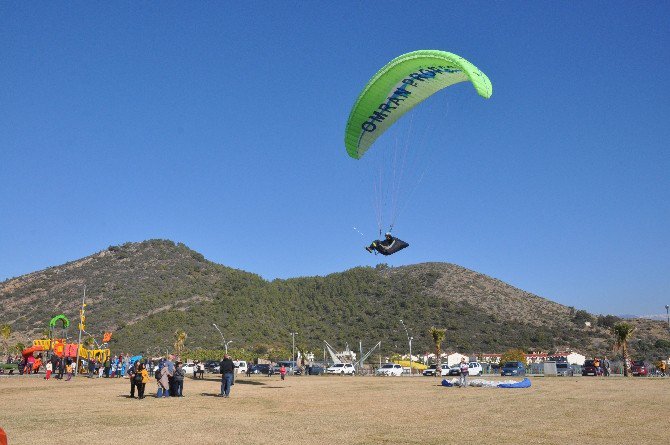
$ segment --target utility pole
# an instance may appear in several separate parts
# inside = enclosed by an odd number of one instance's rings
[[[668,327],[670,330],[670,305],[665,305],[666,313],[667,317]]]
[[[412,343],[413,337],[410,337],[407,329],[402,319],[400,321],[402,325],[405,330],[409,344],[410,364],[410,377],[412,376],[413,370],[412,349]]]
[[[72,377],[75,377],[79,371],[79,363],[82,331],[85,327],[85,307],[86,287],[84,284],[84,295],[82,299],[82,304],[80,312],[79,333],[78,337],[77,352],[75,364],[75,371]]]
[[[290,333],[292,336],[292,362],[296,365],[295,362],[295,335],[298,333],[296,332],[292,332]],[[295,368],[297,366],[292,366]]]

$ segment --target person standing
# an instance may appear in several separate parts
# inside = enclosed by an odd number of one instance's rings
[[[281,380],[285,380],[286,372],[287,372],[286,368],[284,364],[281,364],[281,366],[279,370],[280,374],[280,376]]]
[[[174,355],[169,355],[167,359],[162,366],[167,367],[169,375],[168,380],[168,397],[174,395],[175,395],[174,384],[174,373],[175,369],[174,360]]]
[[[144,393],[146,385],[149,381],[149,376],[147,371],[145,365],[141,363],[138,368],[137,375],[141,375],[140,383],[138,383],[138,399],[144,399]]]
[[[49,380],[52,372],[53,366],[51,361],[48,361],[46,365],[46,371],[45,380]]]
[[[164,364],[160,370],[159,377],[159,394],[162,393],[162,397],[165,398],[170,397],[169,391],[171,374],[168,367]]]
[[[174,373],[173,377],[174,383],[174,391],[173,396],[179,397],[183,397],[183,386],[185,374],[185,371],[182,366],[182,362],[178,361],[176,364]]]
[[[135,390],[138,385],[138,380],[135,379],[137,372],[138,366],[138,362],[136,362],[133,366],[129,368],[128,373],[129,378],[130,382],[130,398],[135,398]],[[138,392],[139,394],[139,390],[138,388]]]
[[[64,380],[68,381],[71,380],[73,373],[73,365],[71,361],[69,359],[65,367],[66,375],[66,379]]]
[[[459,380],[459,384],[461,388],[465,388],[467,385],[467,378],[469,371],[468,365],[465,360],[465,358],[461,358],[461,361],[459,367],[460,371]]]
[[[60,357],[58,360],[58,374],[57,379],[62,380],[65,369],[65,357]]]
[[[233,385],[233,381],[235,366],[229,355],[225,354],[223,359],[220,363],[220,368],[222,375],[221,392],[220,396],[223,397],[228,398],[230,393],[231,387]]]

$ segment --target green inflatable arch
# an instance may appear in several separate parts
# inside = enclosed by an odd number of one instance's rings
[[[52,318],[49,323],[49,328],[54,329],[56,324],[59,320],[62,321],[63,329],[67,329],[69,327],[70,323],[69,319],[63,314],[61,314]]]
[[[394,59],[377,72],[371,79],[360,94],[351,111],[345,130],[345,144],[348,154],[355,159],[360,159],[377,138],[381,135],[401,117],[417,105],[441,89],[465,81],[470,81],[479,95],[484,98],[489,98],[492,94],[492,85],[487,76],[467,60],[455,54],[437,50],[419,50],[402,55]]]

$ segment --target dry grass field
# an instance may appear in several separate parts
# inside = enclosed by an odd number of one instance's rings
[[[149,397],[143,400],[129,399],[129,380],[78,378],[69,382],[28,377],[0,378],[0,426],[6,430],[10,445],[38,443],[55,434],[67,434],[66,444],[155,443],[160,438],[171,444],[284,443],[365,444],[439,444],[461,442],[547,444],[584,443],[665,443],[670,433],[670,379],[648,378],[535,378],[531,389],[464,388],[443,388],[436,377],[393,378],[317,376],[289,377],[283,382],[277,377],[239,377],[228,400],[214,396],[219,392],[219,380],[212,376],[205,380],[185,380],[185,398],[156,399],[154,382],[147,385]]]

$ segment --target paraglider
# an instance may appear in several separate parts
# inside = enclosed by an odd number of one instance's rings
[[[409,244],[397,238],[392,236],[390,232],[386,232],[384,240],[377,240],[373,241],[370,245],[365,248],[368,252],[372,253],[373,252],[388,256],[393,254],[409,246]]]
[[[359,95],[351,110],[345,129],[345,145],[347,153],[351,158],[359,160],[370,150],[375,141],[407,113],[442,89],[462,82],[469,81],[481,97],[488,99],[492,94],[492,85],[488,77],[469,61],[455,54],[437,50],[419,50],[402,55],[392,60],[379,70],[368,82]],[[380,174],[374,185],[377,200],[376,205],[378,228],[381,236],[386,212],[390,217],[388,233],[392,230],[399,212],[399,201],[400,183],[403,179],[405,168],[409,169],[406,156],[421,143],[412,141],[413,137],[407,136],[407,142],[395,142],[395,150],[402,149],[404,153],[393,153],[387,156],[392,165],[387,167],[380,166]],[[392,237],[375,241],[365,249],[387,255],[392,254],[409,246],[405,242]],[[385,151],[386,147],[381,147],[377,150]],[[392,176],[388,180],[383,175]],[[382,190],[383,186],[389,190]]]

